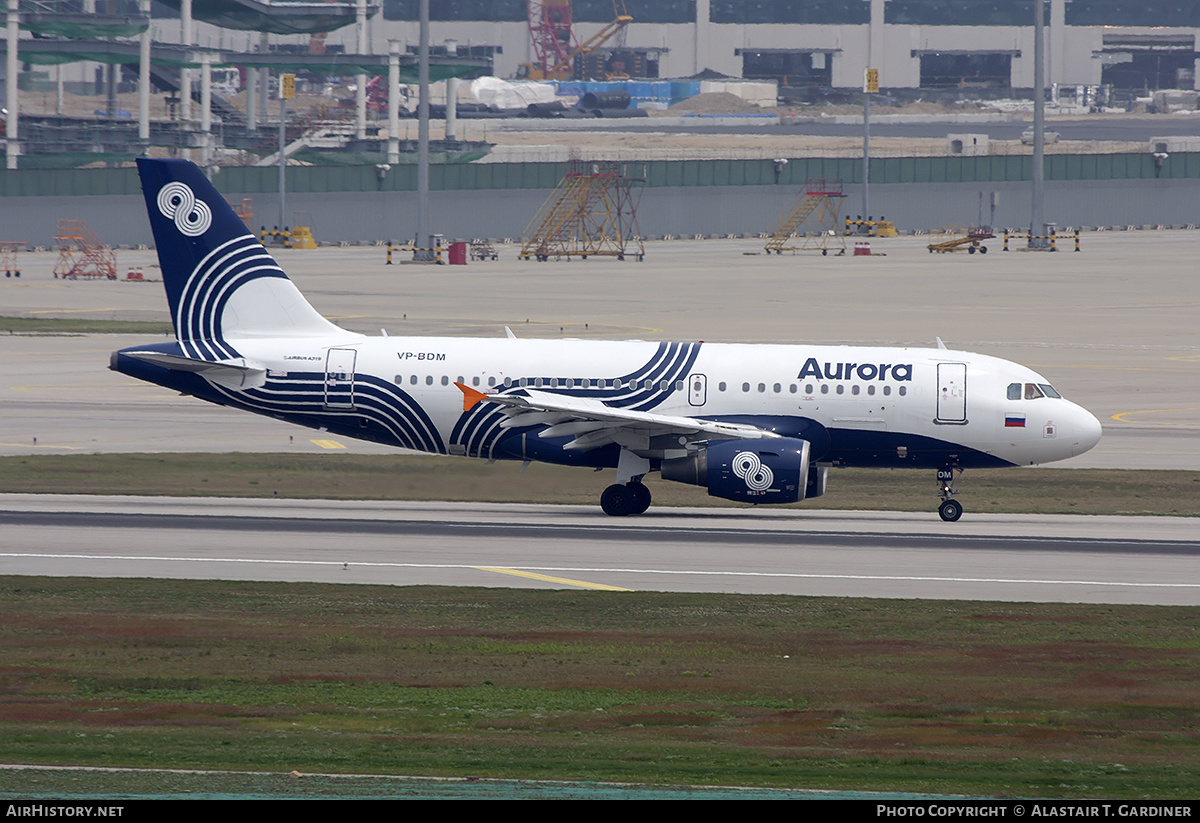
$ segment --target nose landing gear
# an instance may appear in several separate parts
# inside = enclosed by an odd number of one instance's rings
[[[959,520],[963,512],[963,506],[952,497],[958,492],[952,487],[954,476],[955,466],[949,464],[937,470],[937,480],[939,488],[939,496],[943,499],[938,508],[941,519],[947,522],[953,522]]]

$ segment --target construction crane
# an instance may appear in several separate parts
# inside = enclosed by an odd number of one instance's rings
[[[582,43],[578,42],[572,29],[572,12],[569,0],[527,0],[527,16],[535,60],[520,64],[516,79],[529,80],[567,80],[574,79],[576,58],[594,52],[611,39],[623,32],[633,19],[627,12],[623,0],[613,0],[614,19],[594,35]]]

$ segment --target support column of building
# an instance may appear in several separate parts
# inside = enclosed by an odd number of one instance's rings
[[[259,87],[259,119],[265,129],[269,119],[270,73],[269,68],[262,68],[257,71]],[[267,32],[262,32],[260,36],[259,53],[265,55],[269,53],[269,44]]]
[[[246,73],[246,93],[247,133],[257,133],[257,70],[247,68]],[[251,51],[248,45],[247,51]]]
[[[456,141],[457,100],[459,81],[458,77],[451,77],[446,80],[446,106],[444,140],[449,141]],[[457,55],[457,41],[448,38],[445,43],[447,57]]]
[[[445,141],[457,141],[457,98],[459,89],[460,79],[453,76],[446,81],[447,95],[445,125]]]
[[[389,131],[388,148],[388,164],[395,164],[399,163],[399,142],[398,138],[399,124],[399,69],[401,45],[400,41],[392,40],[389,44],[388,101],[388,127]]]
[[[696,19],[694,25],[693,63],[692,74],[697,74],[708,66],[708,34],[710,10],[710,0],[695,0]]]
[[[210,53],[199,54],[201,65],[201,126],[202,138],[201,165],[207,175],[211,178],[213,171],[213,155],[211,101],[212,93],[211,74],[214,55]]]
[[[361,72],[356,75],[356,139],[363,140],[366,136],[366,91],[367,75]],[[366,0],[357,0],[356,7],[356,51],[360,56],[368,52],[366,25]]]
[[[1066,48],[1065,0],[1050,0],[1049,29],[1049,41],[1045,56],[1046,62],[1046,76],[1049,82],[1053,84],[1075,83],[1067,77]]]
[[[139,0],[139,10],[148,20],[147,30],[141,33],[139,41],[139,70],[138,93],[139,128],[138,135],[142,145],[143,154],[148,153],[150,134],[149,116],[150,96],[150,70],[151,30],[149,24],[150,12],[150,0]]]
[[[7,22],[6,99],[7,103],[6,130],[6,169],[14,169],[18,168],[18,158],[20,154],[20,145],[18,139],[19,106],[18,91],[19,9],[18,0],[8,0],[7,13]]]
[[[192,120],[192,108],[191,101],[192,81],[191,68],[180,68],[180,119],[186,122]],[[193,43],[192,0],[182,0],[181,6],[182,42],[185,52]]]

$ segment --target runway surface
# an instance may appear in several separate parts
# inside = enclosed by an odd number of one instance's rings
[[[0,495],[0,575],[143,577],[351,583],[724,592],[979,600],[1200,605],[1200,536],[1193,520],[1181,518],[973,515],[955,524],[940,523],[935,515],[865,512],[661,509],[637,518],[612,519],[591,507],[488,504],[398,503],[81,496]]]
[[[507,324],[522,338],[655,339],[868,345],[931,345],[937,335],[951,345],[1028,364],[1101,419],[1105,433],[1097,448],[1058,467],[1200,469],[1200,348],[1196,335],[1195,231],[1089,233],[1080,254],[930,255],[921,236],[871,241],[886,257],[765,257],[757,239],[649,243],[645,264],[604,260],[554,264],[516,261],[510,246],[499,261],[460,267],[384,266],[382,248],[327,249],[282,254],[283,266],[322,314],[347,328],[373,334],[502,337]],[[969,515],[957,524],[942,524],[933,513],[896,514],[663,508],[627,521],[605,518],[597,508],[257,501],[8,496],[1,505],[0,538],[0,574],[155,576],[405,584],[561,586],[906,597],[1197,604],[1200,598],[1195,519]],[[146,336],[3,336],[0,343],[0,455],[167,451],[377,453],[391,450],[201,403],[106,370],[109,351],[146,341]],[[53,279],[53,254],[23,256],[24,277],[0,282],[4,315],[168,320],[161,284]],[[152,251],[130,252],[120,259],[157,277]]]

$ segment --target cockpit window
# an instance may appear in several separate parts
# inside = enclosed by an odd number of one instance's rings
[[[1026,383],[1024,386],[1024,399],[1031,400],[1044,397],[1053,398],[1061,398],[1061,396],[1050,384],[1044,384]],[[1013,393],[1014,386],[1019,388],[1019,384],[1009,384],[1009,398],[1014,400]]]
[[[1022,395],[1022,385],[1019,383],[1010,383],[1007,388],[1007,400],[1020,400]]]

